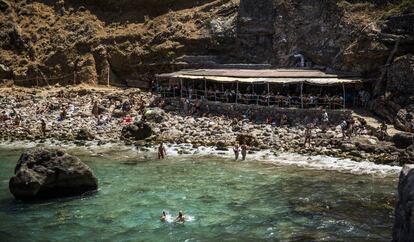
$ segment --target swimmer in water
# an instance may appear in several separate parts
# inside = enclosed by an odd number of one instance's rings
[[[165,211],[163,211],[161,216],[160,219],[161,222],[166,222],[167,220],[167,215]]]
[[[184,223],[185,221],[185,217],[182,212],[181,210],[178,215],[174,221],[175,222]]]

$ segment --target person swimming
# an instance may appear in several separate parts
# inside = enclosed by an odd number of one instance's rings
[[[166,222],[167,220],[167,213],[164,211],[162,211],[162,216],[161,214],[160,221],[162,222]]]
[[[185,222],[185,217],[182,212],[181,210],[178,215],[175,219],[174,222],[183,223]]]

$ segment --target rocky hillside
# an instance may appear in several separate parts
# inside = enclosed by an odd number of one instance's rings
[[[193,66],[201,63],[267,63],[277,66],[294,66],[299,61],[292,56],[299,53],[304,55],[309,66],[357,72],[373,80],[373,91],[377,98],[375,106],[379,114],[405,131],[413,131],[414,103],[411,97],[414,89],[414,0],[260,0],[134,0],[70,0],[0,0],[0,80],[12,80],[16,85],[31,86],[59,83],[68,84],[84,82],[119,85],[142,86],[152,80],[154,73],[175,70],[189,65]]]
[[[153,72],[171,68],[172,61],[179,56],[188,53],[199,55],[221,51],[219,39],[232,33],[220,25],[220,18],[230,22],[236,20],[238,2],[230,0],[214,0],[192,1],[188,0],[168,1],[145,0],[135,1],[18,1],[0,0],[0,62],[1,66],[0,79],[13,79],[16,84],[28,86],[49,84],[57,82],[70,84],[74,82],[107,83],[108,79],[115,84],[127,84],[126,80],[142,80],[147,81]]]

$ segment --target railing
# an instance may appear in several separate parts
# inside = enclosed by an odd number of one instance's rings
[[[250,105],[275,106],[281,107],[310,108],[314,108],[321,107],[327,109],[338,109],[345,108],[342,97],[316,97],[312,98],[296,96],[268,95],[246,94],[237,94],[233,92],[207,91],[194,89],[190,90],[182,90],[171,88],[163,88],[156,91],[166,98],[179,97],[193,99],[206,99],[210,101],[228,103],[236,103]]]

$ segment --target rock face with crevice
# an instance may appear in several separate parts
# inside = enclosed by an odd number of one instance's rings
[[[414,240],[414,181],[414,165],[406,165],[401,172],[399,180],[398,191],[398,198],[395,209],[395,220],[393,230],[393,242],[409,242]]]
[[[413,52],[413,9],[402,1],[390,0],[351,1],[339,0],[333,1],[319,0],[311,1],[289,0],[212,0],[192,1],[188,0],[90,1],[46,1],[20,1],[0,0],[0,63],[13,74],[3,78],[12,79],[19,85],[32,86],[57,83],[68,84],[83,82],[122,85],[145,84],[152,80],[154,73],[185,67],[179,57],[184,55],[191,56],[217,56],[216,61],[227,63],[268,63],[280,66],[294,66],[299,62],[292,55],[296,53],[304,54],[307,62],[315,65],[356,72],[372,76],[378,76],[397,40],[400,44],[395,58]],[[388,18],[379,18],[389,11]]]
[[[23,152],[15,168],[15,174],[10,180],[9,184],[10,192],[14,195],[16,199],[27,200],[72,196],[81,195],[89,191],[95,191],[98,187],[98,181],[91,169],[78,158],[70,155],[59,149],[37,148]]]

